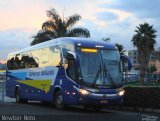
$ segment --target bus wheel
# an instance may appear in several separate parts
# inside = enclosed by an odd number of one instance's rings
[[[20,97],[20,93],[18,87],[15,92],[16,103],[27,103],[29,101],[27,100],[21,99]]]
[[[63,109],[64,107],[62,95],[60,91],[57,91],[55,95],[55,101],[54,99],[55,103],[55,107],[58,109]]]

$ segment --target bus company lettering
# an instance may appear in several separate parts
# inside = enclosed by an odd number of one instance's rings
[[[29,77],[38,76],[45,76],[54,75],[54,70],[45,70],[47,71],[34,72],[29,72]]]
[[[41,76],[45,76],[54,75],[54,70],[51,70],[47,71],[41,71]]]
[[[40,76],[41,72],[29,72],[29,77],[36,76]]]

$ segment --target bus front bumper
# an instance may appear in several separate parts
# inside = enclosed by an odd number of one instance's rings
[[[87,105],[85,104],[90,105],[103,105],[118,104],[122,104],[123,102],[123,96],[120,96],[116,94],[94,94],[94,95],[92,94],[90,95],[80,95],[79,100],[79,102],[83,105]]]

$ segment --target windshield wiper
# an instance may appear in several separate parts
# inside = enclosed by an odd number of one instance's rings
[[[106,67],[105,62],[103,65],[104,78],[104,80],[105,82],[105,78],[108,77],[110,78],[108,80],[110,81],[114,88],[115,86],[115,84],[112,77],[110,73]],[[108,75],[108,76],[107,77],[107,75]]]
[[[104,86],[105,84],[105,78],[108,77],[110,79],[108,79],[111,83],[112,86],[115,87],[115,84],[112,77],[111,76],[111,75],[105,65],[105,62],[103,65],[103,71],[104,75],[103,76],[104,80],[103,78],[104,82]],[[101,66],[101,64],[99,68],[99,69],[96,74],[96,76],[94,80],[92,85],[95,86],[100,73],[102,71]],[[108,75],[108,76],[107,77],[107,75]]]
[[[96,76],[94,80],[92,85],[94,85],[92,86],[96,85],[97,80],[102,69],[101,70],[101,65],[100,63],[99,69],[96,74]]]

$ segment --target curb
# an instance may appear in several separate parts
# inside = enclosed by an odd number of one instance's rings
[[[106,108],[116,110],[130,111],[136,111],[141,112],[154,113],[160,113],[160,109],[147,108],[137,107],[133,107],[119,106],[109,106]]]
[[[146,108],[138,107],[134,107],[120,106],[109,106],[104,109],[107,109],[117,110],[128,111],[134,111],[143,112],[152,113],[156,113],[160,114],[160,109]],[[14,103],[11,103],[0,101],[0,105],[14,105]]]

